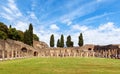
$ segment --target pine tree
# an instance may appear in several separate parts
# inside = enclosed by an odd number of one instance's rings
[[[58,38],[57,43],[57,47],[60,47],[60,40]]]
[[[83,37],[81,32],[80,35],[78,38],[79,39],[78,44],[79,46],[83,46],[84,42],[83,41]]]
[[[67,37],[66,46],[69,47],[70,47],[71,38],[70,35]]]
[[[73,47],[73,41],[72,43],[71,38],[70,34],[67,38],[66,45],[68,47]]]
[[[73,47],[74,43],[71,41],[70,43],[70,47]]]
[[[28,44],[29,45],[33,46],[33,27],[31,23],[29,26],[29,29],[25,31],[24,36],[24,43]]]
[[[52,34],[50,38],[50,47],[54,47],[54,35]]]
[[[29,30],[29,39],[30,43],[29,43],[32,47],[33,45],[33,27],[31,23],[30,22],[29,28],[28,32]]]
[[[29,34],[28,30],[27,29],[24,33],[24,43],[29,45],[29,36],[28,38]]]
[[[38,41],[39,41],[39,37],[35,34],[33,34],[33,40]]]
[[[64,47],[64,37],[62,33],[60,41],[60,47]]]

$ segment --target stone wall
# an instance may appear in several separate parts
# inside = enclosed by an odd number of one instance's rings
[[[120,58],[120,45],[113,45],[101,46],[97,45],[87,44],[81,47],[77,47],[61,48],[50,48],[47,44],[43,42],[33,41],[33,47],[25,44],[21,42],[12,40],[7,39],[9,40],[0,40],[0,59],[3,60],[9,59],[22,58],[37,56],[38,57],[93,57],[108,58]]]
[[[77,49],[73,47],[74,48],[49,48],[45,50],[40,52],[39,55],[39,56],[43,57],[47,56],[48,57],[94,57],[94,51],[81,50],[80,48]]]
[[[0,40],[0,58],[1,60],[6,59],[10,59],[19,58],[32,57],[33,56],[35,52],[36,52],[38,51],[34,48],[30,46],[18,41],[11,40],[7,39],[9,40]]]
[[[38,56],[43,57],[93,57],[108,58],[120,58],[120,50],[119,45],[113,45],[101,46],[88,44],[81,47],[77,47],[65,48],[49,48],[41,49],[39,52]]]

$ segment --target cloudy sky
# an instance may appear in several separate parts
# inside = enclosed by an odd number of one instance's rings
[[[118,0],[0,0],[0,21],[5,23],[5,24],[9,26],[10,24],[14,27],[20,30],[25,31],[28,27],[30,22],[31,23],[32,23],[34,27],[34,33],[35,33],[39,36],[41,41],[47,42],[49,45],[49,39],[51,34],[54,34],[56,42],[59,37],[61,36],[59,35],[64,34],[65,40],[68,35],[71,35],[73,42],[74,40],[74,45],[77,46],[78,42],[78,37],[80,33],[83,33],[84,41],[85,44],[97,44],[101,45],[112,44],[120,44],[120,1]]]

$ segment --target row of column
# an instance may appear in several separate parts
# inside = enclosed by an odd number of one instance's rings
[[[109,58],[117,58],[118,54],[119,55],[117,51],[119,50],[115,49],[110,49],[108,50],[97,50],[95,55],[96,57]]]
[[[57,52],[46,52],[48,53],[44,52],[39,53],[39,56],[48,57],[46,56],[51,57],[78,57],[76,56],[81,57],[94,57],[95,52],[91,52],[88,51],[84,52],[67,52],[63,53]]]
[[[28,56],[30,56],[26,54],[28,53],[24,53],[20,51],[14,50],[10,51],[4,50],[0,50],[0,59],[3,60],[12,59],[19,58],[23,58]]]

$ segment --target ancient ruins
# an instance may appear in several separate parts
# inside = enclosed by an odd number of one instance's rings
[[[120,45],[109,45],[103,46],[88,44],[81,47],[77,47],[61,48],[50,48],[46,43],[42,42],[34,41],[33,43],[33,47],[25,44],[21,42],[7,39],[8,40],[0,40],[0,60],[4,60],[11,59],[20,58],[35,57],[33,56],[38,57],[93,57],[108,58],[116,58],[116,59],[118,58],[119,60],[120,56]]]

